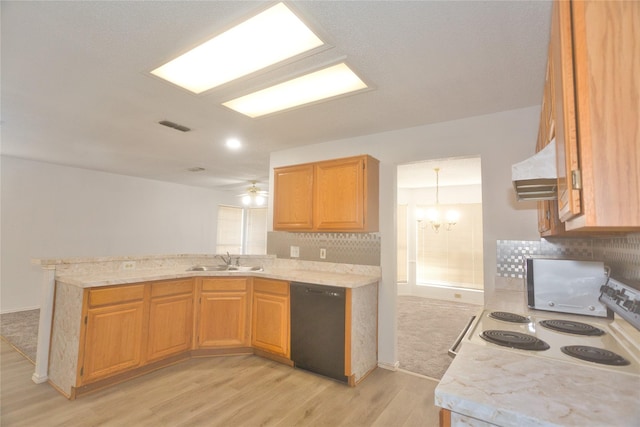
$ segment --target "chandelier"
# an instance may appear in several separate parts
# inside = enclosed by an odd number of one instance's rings
[[[423,221],[428,221],[434,231],[437,233],[443,225],[446,231],[450,231],[457,222],[459,218],[459,213],[454,210],[448,210],[444,215],[444,221],[442,220],[443,216],[439,204],[439,174],[440,168],[434,168],[436,175],[436,203],[435,207],[429,208],[425,214],[422,210],[417,210],[417,221],[422,226],[426,226]]]

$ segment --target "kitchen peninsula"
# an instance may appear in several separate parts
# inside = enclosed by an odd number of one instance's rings
[[[41,311],[40,331],[51,331],[51,335],[39,334],[35,382],[47,381],[67,397],[71,398],[191,357],[232,354],[254,354],[292,365],[290,357],[289,282],[294,281],[346,288],[345,339],[345,376],[353,387],[377,366],[377,316],[379,267],[277,259],[271,256],[241,256],[240,265],[262,267],[258,270],[188,271],[191,266],[220,264],[214,255],[167,255],[140,257],[117,257],[32,261],[44,269],[43,290],[43,307],[51,307]]]

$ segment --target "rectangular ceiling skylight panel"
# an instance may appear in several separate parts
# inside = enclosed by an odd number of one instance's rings
[[[367,86],[346,64],[342,63],[294,79],[230,101],[223,103],[227,107],[253,118],[340,95],[367,88]]]
[[[151,73],[197,94],[231,81],[325,44],[293,13],[281,2],[272,7],[154,70]]]

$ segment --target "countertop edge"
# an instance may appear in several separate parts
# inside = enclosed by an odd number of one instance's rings
[[[173,269],[169,270],[145,270],[126,272],[117,272],[94,274],[74,274],[57,276],[55,280],[61,283],[82,288],[87,288],[128,284],[143,282],[179,279],[194,277],[256,277],[280,280],[312,283],[322,285],[349,288],[354,288],[371,285],[378,282],[382,279],[378,276],[331,272],[312,270],[287,270],[275,270],[240,272],[218,271],[180,271]]]

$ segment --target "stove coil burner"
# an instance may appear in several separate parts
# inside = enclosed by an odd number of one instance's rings
[[[589,346],[577,345],[567,346],[561,347],[562,352],[570,356],[583,360],[600,364],[615,366],[625,366],[630,364],[630,362],[621,356],[608,350]]]
[[[522,350],[541,351],[549,349],[550,347],[547,343],[534,336],[518,332],[499,330],[486,330],[481,333],[480,337],[487,341],[498,345]]]
[[[494,311],[489,314],[489,318],[490,317],[494,319],[514,323],[529,323],[530,320],[526,317],[516,314],[508,312]]]
[[[538,323],[546,328],[560,332],[586,336],[600,336],[605,334],[604,331],[594,326],[584,323],[567,320],[552,319],[550,320],[543,320]]]

